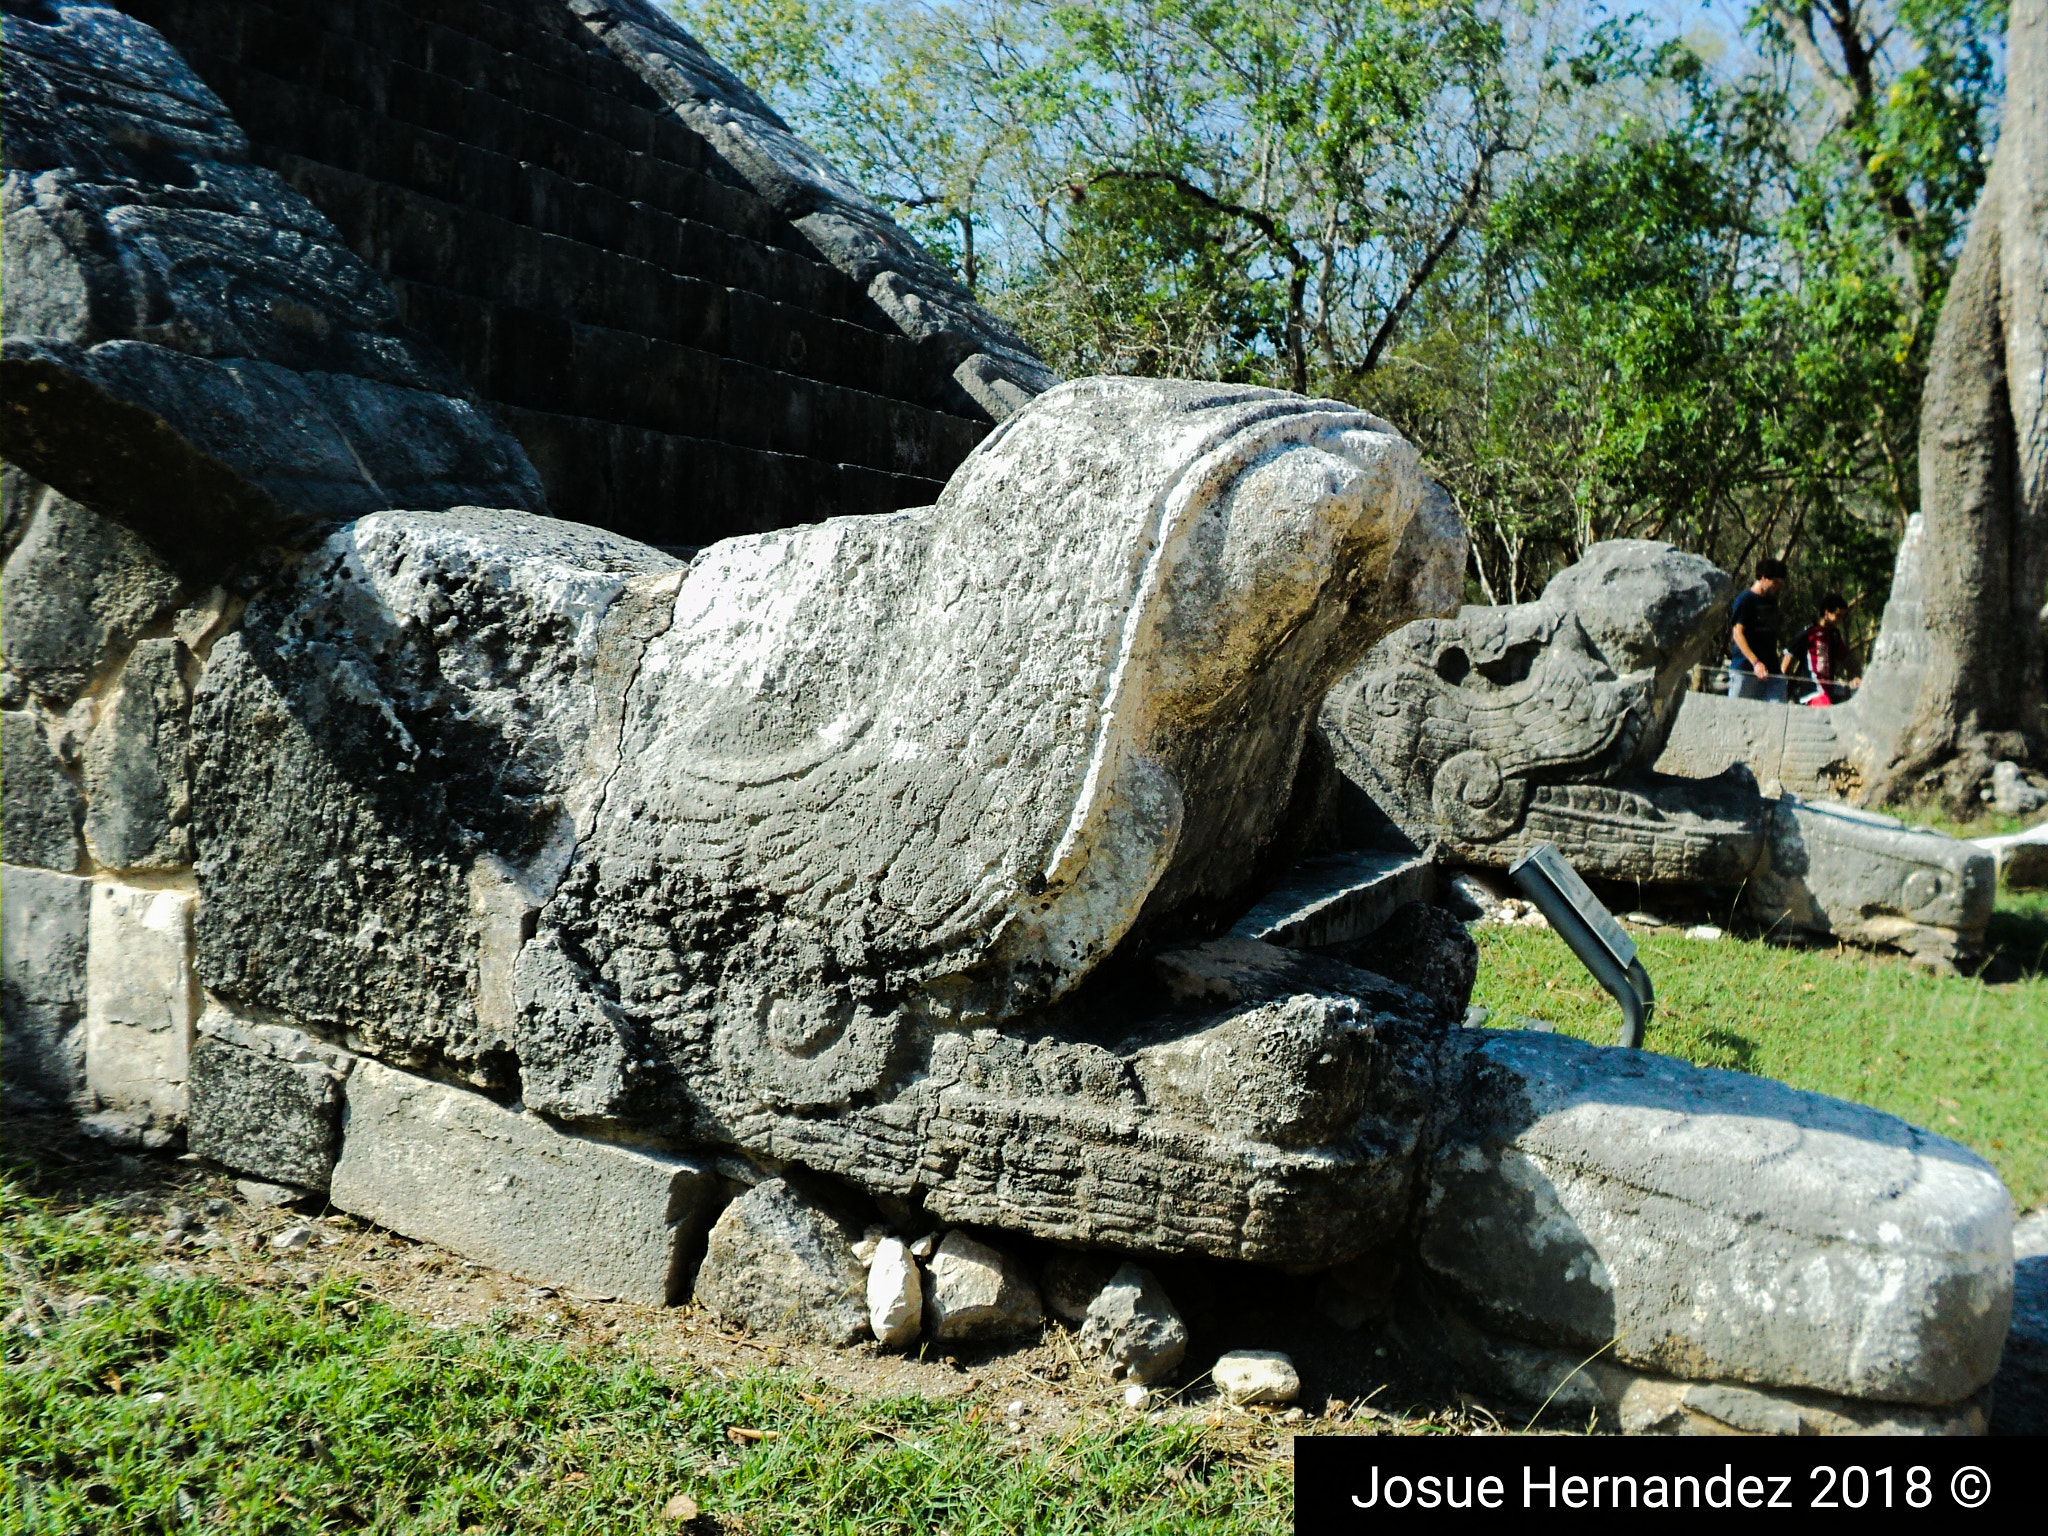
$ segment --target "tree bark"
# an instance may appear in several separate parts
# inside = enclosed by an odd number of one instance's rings
[[[1871,803],[1909,799],[1932,791],[1961,809],[1974,808],[1974,794],[1997,757],[2048,759],[2048,721],[2044,721],[2042,606],[2048,583],[2048,424],[2044,417],[2044,242],[2048,242],[2048,0],[2015,0],[2010,12],[2006,111],[2000,144],[1937,326],[1922,404],[1919,445],[1921,506],[1901,553],[1878,641],[1851,719],[1851,744]]]

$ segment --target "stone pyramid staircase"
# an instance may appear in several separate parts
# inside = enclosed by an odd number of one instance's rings
[[[225,101],[251,139],[253,153],[332,218],[351,247],[391,282],[408,324],[438,343],[525,446],[558,514],[672,548],[797,521],[925,504],[992,424],[931,353],[893,326],[856,281],[823,260],[559,0],[126,0],[122,8],[161,31]]]

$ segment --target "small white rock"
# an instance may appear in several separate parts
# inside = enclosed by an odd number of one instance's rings
[[[880,1242],[889,1236],[887,1228],[872,1225],[867,1227],[861,1240],[853,1245],[854,1256],[864,1267],[872,1264]]]
[[[284,1252],[296,1252],[307,1247],[312,1240],[313,1234],[310,1228],[301,1225],[289,1228],[273,1236],[270,1240],[269,1246],[275,1251]]]
[[[1646,912],[1634,911],[1624,915],[1623,921],[1639,926],[1653,928],[1665,926],[1664,920]]]
[[[902,1240],[885,1235],[876,1241],[868,1271],[866,1293],[870,1325],[875,1339],[885,1347],[904,1347],[915,1341],[921,1329],[924,1306],[922,1281],[918,1267]]]
[[[1126,1408],[1134,1411],[1143,1410],[1149,1403],[1151,1394],[1149,1389],[1140,1383],[1132,1382],[1125,1387],[1122,1393],[1122,1402]]]
[[[1722,928],[1709,924],[1700,924],[1688,928],[1685,932],[1686,938],[1703,941],[1718,941],[1726,936]]]
[[[1006,1416],[1011,1419],[1022,1419],[1029,1411],[1028,1405],[1021,1400],[1014,1400],[1007,1405]]]
[[[1273,1351],[1244,1350],[1228,1352],[1219,1358],[1211,1375],[1224,1399],[1235,1405],[1291,1403],[1300,1393],[1300,1380],[1294,1364],[1286,1354]]]
[[[936,1252],[941,1240],[941,1233],[928,1233],[909,1244],[909,1252],[919,1260],[929,1260]]]
[[[235,1185],[237,1190],[249,1204],[258,1208],[274,1208],[290,1204],[301,1197],[302,1192],[288,1186],[253,1180],[236,1180]]]

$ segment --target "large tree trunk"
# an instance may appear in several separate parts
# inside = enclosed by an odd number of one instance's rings
[[[1966,806],[1997,757],[2048,760],[2048,720],[2044,720],[2043,600],[2048,594],[2048,418],[2044,418],[2044,311],[2048,311],[2043,243],[2048,243],[2048,0],[2016,0],[2011,9],[2006,107],[1999,148],[1937,326],[1922,407],[1919,445],[1921,510],[1904,544],[1864,688],[1850,717],[1853,749],[1873,803],[1932,793]]]

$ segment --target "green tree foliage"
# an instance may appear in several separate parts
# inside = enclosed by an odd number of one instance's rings
[[[1474,527],[1474,592],[1496,602],[1525,598],[1592,540],[1619,536],[1667,537],[1738,569],[1771,552],[1795,563],[1795,610],[1825,586],[1847,589],[1874,626],[1897,537],[1916,495],[1915,431],[1927,340],[1996,134],[2004,0],[1759,0],[1738,34],[1683,35],[1576,0],[925,0],[688,0],[682,18],[949,259],[1063,371],[1152,373],[1262,382],[1355,400],[1391,418],[1420,444]]]

